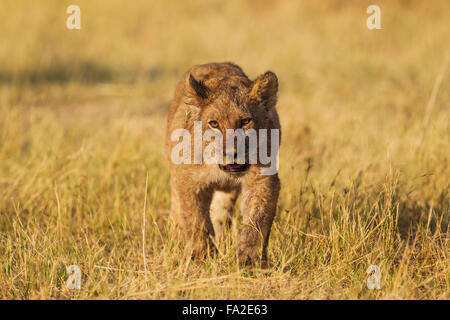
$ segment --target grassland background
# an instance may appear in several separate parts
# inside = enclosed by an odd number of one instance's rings
[[[25,299],[57,298],[196,299],[450,299],[449,236],[449,135],[450,73],[446,66],[450,35],[450,1],[438,1],[142,1],[28,1],[0,1],[0,298]],[[190,65],[215,61],[232,61],[241,65],[252,79],[269,68],[280,77],[279,109],[283,130],[280,160],[281,193],[269,249],[270,269],[239,269],[234,249],[238,229],[230,229],[217,257],[193,262],[170,234],[168,173],[163,151],[166,114],[177,80]],[[71,3],[81,6],[82,30],[66,30],[66,9]],[[83,272],[81,291],[66,289],[67,265],[78,264]],[[367,5],[378,4],[381,8],[382,30],[366,29]],[[366,289],[367,267],[377,263],[382,271],[381,291]],[[145,251],[142,239],[145,201]],[[239,211],[233,223],[240,226]]]

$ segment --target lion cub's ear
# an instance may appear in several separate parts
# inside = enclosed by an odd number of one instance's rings
[[[278,88],[278,80],[276,74],[270,71],[267,71],[254,80],[253,85],[250,92],[250,98],[253,102],[258,103],[264,102],[266,106],[271,107],[276,104]]]
[[[200,106],[206,103],[211,94],[211,90],[203,83],[203,81],[195,79],[193,75],[191,74],[190,74],[187,80],[187,90],[190,97],[190,98],[194,99],[196,103]]]

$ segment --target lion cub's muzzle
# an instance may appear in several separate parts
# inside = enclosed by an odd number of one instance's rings
[[[247,164],[235,164],[219,165],[219,167],[222,171],[232,173],[240,173],[245,172],[249,169],[250,165],[251,164],[245,163]]]
[[[225,172],[232,173],[242,173],[247,171],[250,167],[250,160],[248,150],[245,151],[245,156],[241,159],[238,155],[238,154],[235,149],[234,152],[225,153],[224,158],[222,164],[218,164],[220,169]]]

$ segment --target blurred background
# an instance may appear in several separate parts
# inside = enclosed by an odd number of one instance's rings
[[[164,78],[174,80],[190,65],[212,61],[235,61],[252,75],[261,73],[263,68],[272,68],[278,72],[286,90],[301,90],[306,93],[320,81],[324,87],[339,76],[351,85],[385,81],[400,82],[408,80],[402,78],[399,69],[408,67],[410,82],[417,67],[421,70],[423,66],[439,68],[445,51],[448,33],[449,6],[447,1],[383,1],[376,1],[381,8],[382,30],[368,30],[366,26],[367,15],[366,8],[373,2],[364,0],[346,1],[271,1],[267,0],[221,1],[193,1],[188,4],[182,1],[135,1],[131,4],[120,0],[112,0],[106,4],[100,1],[64,1],[50,0],[42,2],[4,0],[1,4],[1,83],[88,82],[161,82]],[[71,3],[81,7],[81,30],[68,30],[65,23],[68,16],[66,9]],[[430,80],[436,75],[430,72]],[[418,66],[417,59],[422,59]]]

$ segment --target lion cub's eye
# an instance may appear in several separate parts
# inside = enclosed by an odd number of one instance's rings
[[[246,119],[242,119],[241,122],[241,126],[244,126],[250,123],[252,120],[251,118],[244,118]]]
[[[210,127],[214,128],[218,128],[219,127],[219,123],[217,121],[211,120],[213,121],[209,121],[209,123]]]

